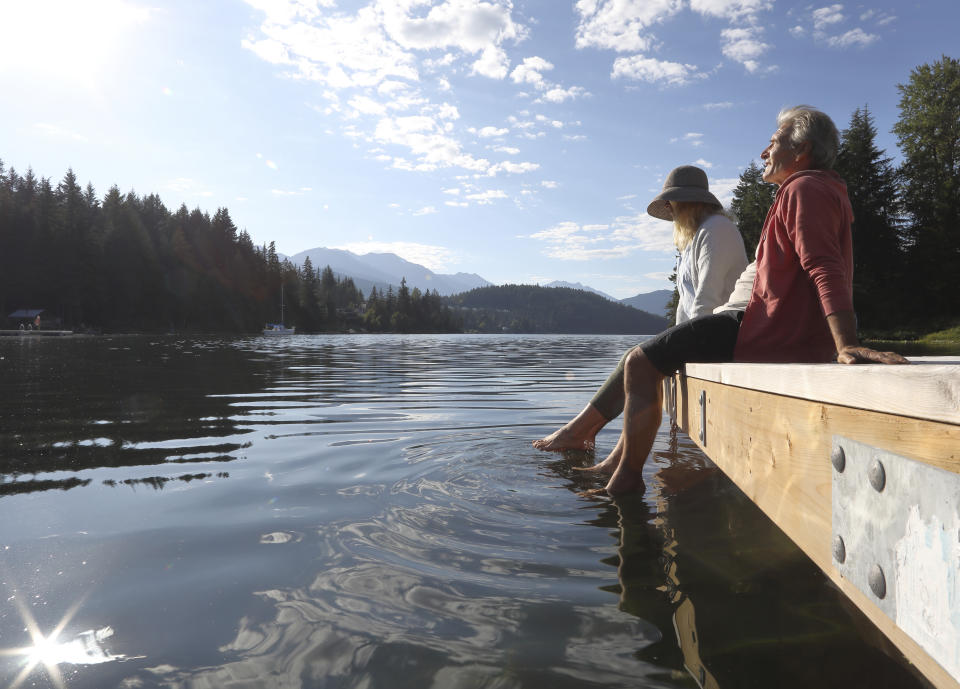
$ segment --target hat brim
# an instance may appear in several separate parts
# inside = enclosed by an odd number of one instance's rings
[[[708,190],[691,187],[672,187],[664,190],[649,203],[647,210],[648,214],[659,219],[670,221],[674,219],[672,211],[666,201],[697,202],[709,204],[722,208],[722,203]]]

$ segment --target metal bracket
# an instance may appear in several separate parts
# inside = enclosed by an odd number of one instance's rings
[[[842,437],[834,435],[829,460],[832,465],[832,548],[834,564],[838,571],[871,600],[954,677],[960,679],[960,475]]]
[[[701,390],[699,397],[700,419],[700,425],[699,438],[702,446],[705,447],[707,443],[706,438],[706,406],[707,402],[705,390]]]
[[[677,375],[667,378],[666,392],[667,398],[665,402],[668,411],[671,427],[676,426],[677,422]]]

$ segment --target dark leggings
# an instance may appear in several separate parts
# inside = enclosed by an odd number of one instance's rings
[[[695,318],[673,327],[638,345],[655,367],[665,376],[671,375],[688,362],[731,362],[743,311],[724,311],[716,314],[709,314]],[[626,358],[634,349],[630,349],[620,360],[617,367],[602,385],[589,403],[609,421],[622,413],[625,403],[624,370]]]

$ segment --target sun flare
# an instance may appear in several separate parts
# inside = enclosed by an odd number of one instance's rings
[[[12,2],[0,4],[0,70],[9,70],[50,78],[62,77],[64,81],[89,85],[95,82],[112,61],[118,59],[116,54],[122,38],[133,27],[146,21],[151,11],[147,8],[137,6],[123,0],[92,0],[84,3],[71,0],[33,0],[29,2]]]

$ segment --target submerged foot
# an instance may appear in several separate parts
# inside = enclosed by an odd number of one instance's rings
[[[532,443],[533,447],[539,450],[548,451],[577,450],[593,450],[595,445],[594,436],[586,436],[576,435],[565,426],[552,433]]]
[[[614,473],[617,467],[617,463],[608,459],[592,466],[582,467],[572,467],[574,470],[586,473],[591,473],[610,476]]]
[[[642,472],[633,470],[622,465],[613,475],[605,487],[606,494],[614,497],[631,493],[639,492],[643,492],[645,488],[645,484],[642,478]]]

